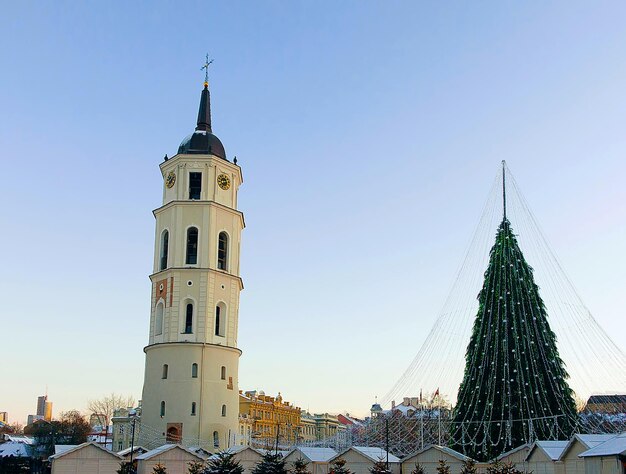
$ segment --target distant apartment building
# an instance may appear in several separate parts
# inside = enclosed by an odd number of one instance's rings
[[[130,448],[133,444],[136,448],[138,441],[141,428],[141,407],[136,408],[121,408],[115,410],[111,419],[112,433],[112,451],[117,452]]]
[[[37,403],[36,416],[41,418],[36,419],[42,419],[46,421],[52,421],[52,408],[53,404],[48,399],[47,395],[37,397]]]
[[[8,412],[0,412],[0,422],[5,424],[8,423]]]

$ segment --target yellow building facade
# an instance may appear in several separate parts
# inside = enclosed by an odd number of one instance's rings
[[[250,445],[262,447],[275,445],[277,438],[279,444],[288,445],[295,445],[300,437],[301,423],[301,409],[283,400],[280,393],[275,397],[265,395],[264,392],[250,391],[239,393],[239,434],[241,441],[237,444]]]

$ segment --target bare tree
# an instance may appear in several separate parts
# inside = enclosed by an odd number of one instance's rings
[[[100,422],[103,426],[107,426],[110,424],[112,415],[116,409],[123,408],[133,407],[135,403],[135,398],[132,396],[124,396],[113,393],[112,393],[97,400],[90,400],[88,403],[88,411],[93,415],[100,416]]]

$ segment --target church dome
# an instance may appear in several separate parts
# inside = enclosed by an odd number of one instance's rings
[[[226,155],[224,147],[219,138],[207,130],[196,130],[195,132],[185,138],[181,143],[178,150],[178,154],[212,154],[224,159],[226,159]]]
[[[208,88],[208,82],[205,82],[201,97],[196,128],[194,132],[183,140],[180,145],[178,151],[179,154],[210,154],[226,160],[226,155],[224,147],[219,138],[212,133],[211,122],[210,99],[210,94]]]

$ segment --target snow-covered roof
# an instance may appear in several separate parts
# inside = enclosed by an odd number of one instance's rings
[[[532,446],[528,443],[526,443],[501,454],[494,459],[498,461],[504,459],[504,458],[522,450],[529,450]]]
[[[580,454],[579,457],[613,456],[626,453],[626,432],[624,432]]]
[[[548,441],[536,441],[531,448],[526,458],[526,461],[531,456],[535,448],[541,449],[551,460],[556,461],[558,460],[564,450],[568,446],[569,441],[564,441],[558,440],[556,441],[550,440]]]
[[[54,460],[76,451],[77,451],[91,445],[111,455],[120,459],[124,459],[116,453],[109,450],[97,443],[93,442],[88,442],[78,445],[55,445],[55,454],[47,458],[50,460]],[[59,453],[58,448],[69,448],[67,449],[61,449]]]
[[[287,456],[291,451],[287,450],[280,450],[276,451],[275,449],[255,448],[252,448],[261,455],[264,455],[269,452],[274,453],[278,452],[277,453],[281,455],[283,458]]]
[[[320,447],[299,447],[292,450],[290,454],[296,451],[300,452],[303,456],[307,458],[312,462],[328,462],[332,458],[338,454],[334,449],[330,448]]]
[[[29,445],[35,444],[34,443],[34,438],[32,437],[22,435],[4,434],[3,438],[7,441],[17,442],[22,443]]]
[[[13,441],[9,441],[4,443],[0,444],[0,457],[6,457],[10,456],[21,457],[29,457],[28,450],[29,445],[25,443]]]
[[[448,447],[444,446],[436,445],[432,444],[426,446],[418,451],[408,455],[404,458],[405,460],[432,449],[434,449],[447,454],[462,461],[470,460],[470,458]]]
[[[141,446],[134,446],[132,449],[133,453],[135,453],[139,451],[141,451],[141,453],[144,453],[148,451],[147,449]],[[125,456],[131,453],[131,447],[129,447],[117,453],[117,454],[121,456]]]
[[[137,456],[136,460],[146,460],[166,452],[173,449],[178,448],[185,451],[201,460],[205,460],[201,456],[194,452],[188,449],[177,444],[166,444],[147,452]]]
[[[360,453],[374,462],[377,462],[381,460],[387,460],[387,453],[384,449],[377,447],[371,447],[353,446],[348,449],[352,449]],[[401,459],[389,453],[388,458],[390,463],[399,463]],[[347,452],[347,450],[343,452]]]
[[[71,450],[75,448],[80,445],[54,445],[54,451],[55,455],[60,454],[62,454],[67,451]]]
[[[572,446],[578,441],[584,445],[588,450],[598,445],[603,443],[616,436],[615,434],[576,434],[569,440],[568,444],[561,454],[559,459],[563,459],[566,455]]]

